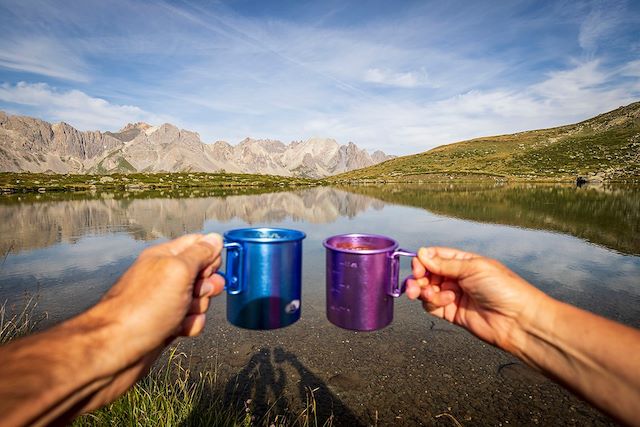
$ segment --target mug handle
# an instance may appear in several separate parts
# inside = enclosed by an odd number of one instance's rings
[[[391,287],[389,291],[389,295],[393,297],[398,297],[404,292],[405,288],[405,280],[401,284],[399,280],[400,262],[399,256],[416,257],[418,254],[402,249],[397,249],[390,255],[391,261]]]
[[[223,248],[227,249],[225,272],[217,272],[225,278],[225,290],[231,295],[239,294],[242,290],[243,277],[242,273],[243,257],[243,249],[241,244],[236,242],[224,242]]]

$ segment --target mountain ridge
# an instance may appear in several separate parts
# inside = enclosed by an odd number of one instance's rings
[[[371,154],[351,142],[346,145],[341,145],[331,138],[310,138],[304,141],[293,141],[287,144],[277,140],[246,138],[234,145],[222,140],[209,144],[202,142],[198,133],[179,128],[169,123],[153,126],[145,122],[128,123],[117,132],[81,131],[64,122],[52,124],[40,119],[24,116],[16,116],[0,111],[0,172],[69,173],[102,174],[140,172],[215,172],[256,173],[311,178],[323,178],[333,174],[368,166],[394,157],[378,151]]]

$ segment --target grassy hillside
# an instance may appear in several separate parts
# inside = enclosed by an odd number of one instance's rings
[[[548,129],[523,132],[514,134],[479,138],[439,147],[423,153],[397,158],[372,166],[327,178],[330,182],[343,181],[380,181],[437,180],[451,176],[476,178],[480,176],[532,179],[574,180],[578,176],[597,176],[602,179],[638,180],[640,176],[640,101],[576,124]]]

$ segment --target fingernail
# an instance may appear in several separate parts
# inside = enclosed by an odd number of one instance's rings
[[[203,296],[208,294],[212,292],[214,288],[212,283],[205,281],[201,287],[200,296]]]
[[[216,247],[222,247],[223,243],[223,241],[222,236],[216,233],[209,233],[202,238],[202,241],[206,242]]]
[[[418,256],[422,258],[433,258],[435,255],[435,250],[432,248],[427,248],[421,247],[418,252]]]

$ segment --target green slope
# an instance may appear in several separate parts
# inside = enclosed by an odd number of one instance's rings
[[[328,178],[331,182],[360,180],[389,181],[406,181],[412,178],[427,180],[445,175],[466,176],[499,176],[523,179],[542,179],[573,180],[578,176],[598,175],[605,179],[638,179],[640,175],[640,101],[576,124],[553,128],[506,135],[479,138],[438,147],[423,153],[396,158],[373,166],[345,173]]]

